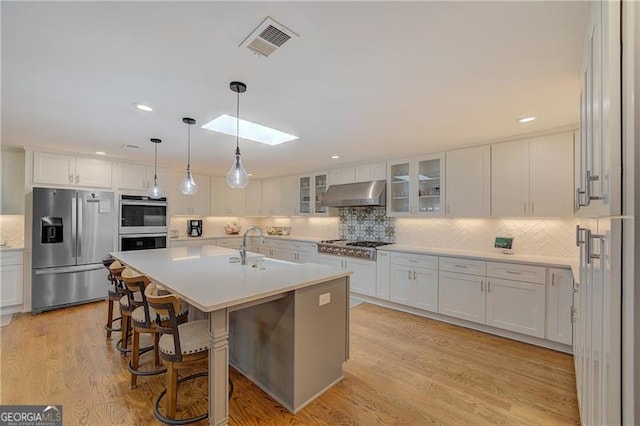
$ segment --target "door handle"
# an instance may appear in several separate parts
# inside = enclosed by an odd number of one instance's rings
[[[589,264],[591,259],[601,259],[601,253],[593,253],[592,250],[591,244],[593,239],[599,239],[601,242],[601,246],[603,242],[607,236],[603,234],[594,234],[589,231],[588,232],[588,241],[585,246],[588,247],[587,265],[588,264]]]
[[[588,203],[583,203],[582,198],[583,195],[585,195],[585,191],[583,191],[579,188],[576,188],[575,203],[575,210],[576,212],[580,210],[580,207],[586,206],[587,204]]]
[[[72,253],[72,257],[77,257],[76,251],[77,231],[77,199],[72,197],[71,225],[71,231]]]
[[[78,227],[77,250],[77,256],[78,258],[82,256],[82,243],[83,231],[82,227],[83,219],[82,215],[83,211],[83,205],[82,200],[78,200]]]
[[[551,276],[551,286],[554,286],[555,284],[555,273],[553,272]]]
[[[600,200],[604,198],[601,196],[596,196],[592,195],[591,183],[595,181],[599,181],[600,177],[596,175],[591,175],[592,172],[588,169],[585,173],[586,187],[585,192],[585,196],[587,204],[587,205],[590,204],[591,199],[592,200]]]
[[[582,236],[580,234],[588,229],[584,228],[582,228],[578,225],[576,225],[576,246],[578,247],[586,241],[579,238]]]

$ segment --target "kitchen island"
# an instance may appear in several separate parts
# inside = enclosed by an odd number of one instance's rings
[[[208,314],[209,325],[209,422],[215,426],[228,423],[228,368],[229,363],[294,414],[342,378],[342,364],[349,357],[349,271],[311,263],[300,264],[263,258],[260,254],[248,254],[247,266],[231,262],[231,258],[238,256],[238,251],[214,246],[201,246],[110,253],[114,257],[180,297],[194,307]]]

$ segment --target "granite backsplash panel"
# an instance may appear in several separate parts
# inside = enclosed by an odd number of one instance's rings
[[[387,217],[385,206],[368,206],[366,207],[347,207],[339,208],[339,234],[341,239],[364,241],[380,241],[390,243],[396,242],[395,227],[395,218]]]

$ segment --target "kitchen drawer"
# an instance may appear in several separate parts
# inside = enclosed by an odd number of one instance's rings
[[[460,258],[440,257],[439,260],[439,270],[442,271],[471,274],[484,276],[486,269],[486,262],[478,260]]]
[[[0,266],[15,265],[23,265],[23,251],[7,251],[0,253]]]
[[[216,245],[222,247],[228,248],[237,249],[239,248],[242,242],[242,238],[234,237],[230,237],[232,238],[220,238],[216,240]]]
[[[486,275],[489,277],[500,278],[511,280],[528,282],[541,284],[545,284],[546,267],[544,267],[519,264],[505,263],[491,262],[487,262],[487,271]]]
[[[297,251],[300,252],[305,252],[312,253],[317,252],[317,245],[313,243],[293,242],[288,242],[289,248],[291,250]]]
[[[438,269],[438,257],[436,256],[391,252],[390,263],[398,265],[413,267],[418,267],[432,269]]]

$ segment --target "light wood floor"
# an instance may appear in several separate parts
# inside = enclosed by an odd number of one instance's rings
[[[358,424],[490,424],[578,424],[579,420],[571,356],[367,304],[362,304],[351,309],[351,358],[344,366],[345,379],[293,417],[243,376],[232,370],[235,392],[230,403],[230,424]],[[115,339],[106,342],[104,328],[106,303],[99,302],[78,307],[36,315],[25,314],[15,317],[9,326],[0,329],[0,404],[62,404],[64,424],[111,425],[136,425],[157,424],[152,412],[152,401],[164,385],[164,376],[140,378],[138,388],[130,390],[126,361],[114,348]],[[206,380],[182,387],[178,397],[179,416],[188,416],[207,410]]]

